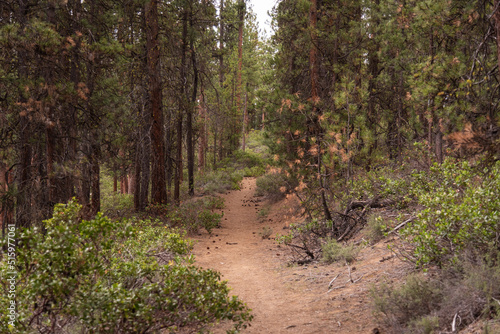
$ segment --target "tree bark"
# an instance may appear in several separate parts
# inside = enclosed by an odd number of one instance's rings
[[[149,74],[149,95],[152,119],[151,134],[152,157],[151,164],[151,195],[152,203],[157,204],[162,204],[167,202],[165,173],[164,138],[163,125],[164,125],[162,105],[162,90],[160,64],[160,52],[158,40],[159,29],[158,24],[158,0],[151,0],[145,5],[147,62],[147,66]]]
[[[186,126],[187,146],[188,182],[188,192],[190,196],[194,196],[194,151],[193,128],[192,122],[193,114],[193,110],[196,104],[196,100],[198,87],[198,69],[196,59],[196,55],[194,47],[193,39],[191,37],[190,44],[191,57],[192,63],[194,80],[190,104],[188,105],[186,117],[187,116]],[[190,27],[193,28],[193,13],[190,11],[189,15],[190,19]]]
[[[244,26],[245,6],[245,2],[242,0],[240,0],[238,4],[238,14],[239,18],[238,33],[238,66],[236,87],[235,92],[236,98],[236,102],[237,114],[240,118],[242,114],[242,103],[241,99],[242,89],[242,75],[243,53],[243,30]],[[243,141],[245,135],[243,132]],[[244,143],[243,145],[243,151],[244,149]]]
[[[19,140],[18,141],[19,163],[17,168],[16,183],[17,192],[16,201],[16,226],[19,228],[24,227],[28,228],[31,224],[31,197],[30,192],[31,170],[32,149],[29,142],[30,138],[30,123],[27,110],[23,110],[20,116],[18,127]],[[18,51],[18,74],[20,79],[27,79],[28,75],[27,69],[28,63],[27,55],[25,50],[21,48]],[[24,31],[26,24],[26,16],[28,0],[19,0],[18,19],[21,31],[24,35]],[[23,96],[23,92],[20,92],[21,102],[26,102]]]

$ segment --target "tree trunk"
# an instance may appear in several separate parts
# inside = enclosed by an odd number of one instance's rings
[[[198,147],[198,171],[203,174],[205,167],[205,158],[207,142],[207,115],[204,97],[203,84],[201,84],[200,89],[200,93],[199,118],[202,123],[200,129],[200,139]]]
[[[187,140],[187,147],[188,181],[188,192],[190,196],[194,196],[194,154],[193,131],[192,119],[193,115],[193,110],[196,104],[197,91],[198,87],[198,69],[196,59],[196,55],[194,47],[193,39],[191,37],[190,44],[191,57],[192,63],[194,80],[190,104],[188,105],[187,112],[186,130]],[[191,10],[189,14],[190,20],[190,25],[193,30],[193,19]]]
[[[162,204],[167,202],[165,175],[164,138],[163,125],[164,125],[162,105],[162,93],[160,63],[160,52],[158,40],[159,29],[158,24],[158,0],[150,0],[145,6],[146,30],[147,66],[149,74],[149,95],[152,119],[151,136],[152,156],[151,165],[151,199],[153,204]]]
[[[27,111],[23,110],[20,115],[18,126],[18,149],[19,161],[17,169],[16,182],[17,193],[16,198],[16,228],[30,227],[31,223],[31,183],[31,167],[32,151],[30,143],[31,125],[29,120]],[[28,62],[26,51],[21,48],[18,51],[18,74],[20,79],[25,80],[28,76],[27,68]],[[18,19],[20,26],[21,32],[24,33],[24,29],[26,25],[26,16],[28,0],[19,0]],[[23,96],[23,92],[20,92],[21,102],[26,102]]]
[[[497,54],[497,60],[499,71],[500,73],[500,0],[495,0],[494,3],[494,7],[496,10],[494,14],[495,26],[496,30],[496,34]]]
[[[238,33],[238,63],[237,80],[235,90],[236,100],[236,104],[238,119],[242,114],[242,104],[241,100],[242,88],[242,74],[243,52],[243,30],[244,26],[245,6],[245,2],[242,0],[240,0],[238,4],[238,14],[239,18]],[[245,135],[243,132],[243,141]],[[232,146],[235,147],[235,145]]]

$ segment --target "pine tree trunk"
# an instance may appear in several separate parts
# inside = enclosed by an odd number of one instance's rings
[[[194,79],[192,92],[190,104],[188,105],[187,112],[186,130],[187,142],[187,156],[188,178],[188,192],[190,196],[194,195],[194,154],[193,126],[192,122],[193,114],[193,110],[196,104],[196,100],[198,87],[198,69],[196,59],[196,53],[194,47],[193,39],[191,37],[190,44],[191,58],[193,69],[193,75]],[[190,25],[193,30],[193,15],[191,11],[189,14]]]
[[[207,129],[207,115],[204,97],[203,83],[200,87],[200,93],[199,118],[202,123],[200,129],[200,139],[198,147],[198,171],[203,174],[205,167],[205,158],[207,142],[207,135],[206,137]]]
[[[23,110],[20,115],[18,126],[18,147],[17,147],[19,159],[17,168],[16,183],[17,192],[16,197],[16,224],[17,228],[25,227],[28,228],[31,224],[31,194],[30,190],[31,186],[31,167],[32,151],[30,143],[31,124],[29,120],[27,111]],[[19,78],[23,79],[27,79],[28,75],[27,68],[28,61],[26,51],[21,48],[18,51],[18,61],[17,65]],[[18,19],[20,26],[20,30],[23,31],[26,25],[26,16],[28,0],[19,0]],[[21,102],[26,102],[21,91]]]
[[[242,74],[243,52],[243,31],[244,25],[245,5],[244,1],[240,0],[238,6],[239,21],[238,30],[238,63],[237,80],[235,89],[237,114],[240,118],[242,114],[242,104],[241,100],[242,88]],[[245,136],[243,132],[243,141]],[[243,145],[243,151],[244,149],[244,143]],[[235,147],[235,145],[232,146]]]
[[[158,40],[159,29],[158,24],[158,0],[151,0],[145,4],[146,32],[147,64],[149,75],[149,93],[152,119],[151,136],[152,156],[151,165],[151,199],[153,204],[162,204],[167,202],[165,174],[164,138],[163,125],[164,125],[162,105],[162,95],[160,63],[160,52]]]

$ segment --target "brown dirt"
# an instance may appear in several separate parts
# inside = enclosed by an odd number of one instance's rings
[[[372,285],[380,281],[388,281],[399,280],[408,268],[395,257],[387,260],[392,255],[384,242],[362,250],[357,261],[349,267],[339,264],[326,266],[321,264],[311,264],[303,266],[290,266],[287,257],[287,250],[279,245],[273,240],[263,240],[259,233],[265,227],[273,228],[273,235],[287,233],[283,229],[290,222],[284,218],[290,208],[293,212],[294,201],[282,202],[271,207],[270,213],[266,219],[259,219],[258,212],[267,204],[254,196],[255,187],[255,178],[243,179],[241,190],[230,192],[222,196],[225,200],[224,215],[221,228],[213,231],[212,235],[204,234],[198,236],[194,251],[199,267],[214,269],[221,272],[223,279],[227,280],[233,294],[238,296],[251,308],[254,319],[251,326],[243,333],[374,333],[377,326],[373,317],[369,291]],[[211,329],[216,333],[224,332],[224,324]],[[336,277],[329,289],[328,284]]]

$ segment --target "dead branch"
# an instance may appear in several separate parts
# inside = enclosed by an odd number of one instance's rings
[[[366,211],[365,207],[374,208],[380,208],[387,207],[393,205],[397,203],[397,200],[391,199],[380,199],[378,196],[370,200],[362,201],[351,201],[345,210],[344,214],[346,215],[351,211],[358,208],[364,208]]]
[[[339,273],[338,275],[333,278],[330,282],[328,286],[328,290],[329,290],[334,281],[342,274]]]
[[[408,223],[414,220],[417,217],[412,217],[410,218],[396,226],[394,229],[387,233],[389,234],[393,233],[397,231]]]

